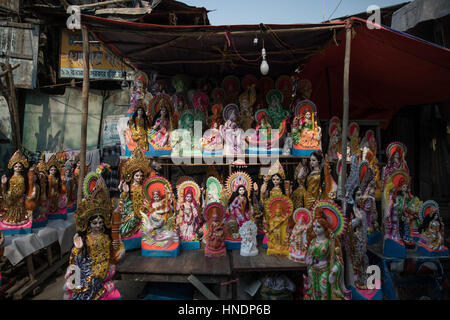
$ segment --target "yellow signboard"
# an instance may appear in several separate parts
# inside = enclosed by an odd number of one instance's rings
[[[90,45],[90,79],[121,80],[123,79],[122,71],[127,71],[127,79],[131,81],[134,71],[130,68],[123,64],[122,60],[117,56],[112,54],[104,49],[103,45],[99,43],[94,43]],[[83,78],[83,56],[82,37],[81,32],[64,29],[61,33],[60,64],[60,78]],[[90,40],[94,40],[92,37]]]

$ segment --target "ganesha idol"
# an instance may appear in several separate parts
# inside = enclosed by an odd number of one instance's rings
[[[418,253],[427,256],[440,257],[449,255],[449,250],[444,244],[444,224],[439,214],[439,207],[437,203],[431,199],[422,204],[419,214],[421,222],[419,229],[421,233],[419,240],[417,243],[417,249]]]
[[[292,129],[293,145],[291,154],[294,156],[310,156],[313,152],[321,150],[321,127],[318,126],[317,111],[316,105],[311,100],[304,100],[294,103],[294,119],[292,125]]]
[[[142,232],[141,255],[148,257],[174,257],[178,256],[180,251],[179,238],[177,232],[176,219],[176,215],[174,211],[172,186],[168,180],[160,176],[154,176],[149,178],[145,181],[143,191],[145,199],[144,202],[145,211],[141,215],[141,228]]]
[[[270,123],[269,119],[269,115],[266,109],[259,109],[255,114],[255,120],[257,124],[254,132],[247,140],[249,147],[246,153],[253,154],[282,154],[282,149],[280,146],[282,140],[286,134],[287,128],[287,118],[283,120],[278,128],[273,128]]]
[[[27,158],[22,154],[20,150],[17,150],[10,159],[8,165],[8,169],[13,170],[13,174],[9,181],[9,189],[8,186],[8,179],[4,174],[1,179],[0,218],[0,230],[5,236],[10,235],[27,234],[31,233],[32,221],[32,213],[26,209],[25,202],[25,195],[26,191],[25,184],[25,179],[22,172],[29,166]]]

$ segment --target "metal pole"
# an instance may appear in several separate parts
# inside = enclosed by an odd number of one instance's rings
[[[82,198],[83,182],[86,172],[85,168],[86,162],[86,148],[87,132],[88,110],[89,88],[89,35],[86,26],[82,26],[83,54],[83,75],[82,98],[82,117],[81,130],[80,153],[80,171],[78,179],[77,202],[77,206],[80,205]]]
[[[350,58],[351,50],[352,28],[351,21],[347,21],[346,28],[346,42],[345,53],[344,68],[343,91],[343,113],[342,136],[342,167],[339,179],[341,194],[343,197],[346,194],[345,185],[347,175],[347,145],[348,129],[349,107],[349,80]]]

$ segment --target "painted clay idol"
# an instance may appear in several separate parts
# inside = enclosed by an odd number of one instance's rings
[[[309,156],[312,152],[321,150],[321,128],[318,124],[317,109],[314,103],[309,100],[302,100],[294,104],[294,119],[292,125],[293,146],[292,155],[297,156]]]
[[[212,202],[205,207],[204,214],[204,218],[208,226],[208,231],[204,236],[206,240],[205,252],[205,256],[210,257],[218,257],[226,255],[225,238],[225,226],[224,221],[225,209],[220,203],[216,202]]]
[[[113,223],[112,213],[113,209],[106,184],[99,173],[96,179],[92,179],[92,175],[88,175],[90,182],[90,187],[81,203],[74,214],[77,231],[73,239],[74,245],[71,252],[69,260],[69,266],[65,276],[66,282],[64,287],[65,291],[64,300],[113,300],[120,299],[120,294],[116,288],[113,280],[116,270],[116,265],[123,257],[125,252],[123,244],[120,240],[113,235],[115,230]],[[79,288],[76,285],[76,281],[73,276],[80,276]]]
[[[344,282],[344,265],[342,249],[340,244],[339,237],[345,232],[346,222],[343,211],[338,205],[331,201],[318,201],[313,208],[313,220],[307,232],[308,247],[305,259],[307,267],[307,276],[304,276],[305,300],[347,300],[351,299],[351,291],[346,289]]]
[[[13,155],[9,161],[8,168],[14,172],[12,176],[9,180],[9,189],[8,186],[8,179],[4,174],[1,179],[1,196],[2,198],[0,212],[0,230],[6,235],[26,234],[31,233],[32,215],[25,209],[25,194],[26,192],[25,179],[22,173],[24,169],[28,168],[29,164],[27,159],[19,149]]]
[[[428,200],[421,205],[420,213],[421,224],[418,231],[421,232],[420,238],[417,244],[417,249],[419,253],[428,256],[448,256],[449,254],[448,248],[444,244],[444,224],[439,214],[439,206],[434,200]]]
[[[200,197],[200,187],[193,181],[184,181],[177,185],[177,193],[178,197],[177,208],[176,207],[177,213],[176,221],[182,250],[200,249],[200,237],[198,233],[201,226],[201,209],[199,205]]]
[[[306,237],[307,233],[307,230],[310,225],[312,220],[312,216],[311,212],[307,209],[303,208],[297,208],[292,215],[295,225],[291,233],[289,241],[290,241],[289,250],[289,259],[293,261],[298,262],[304,263],[307,250],[307,241]]]
[[[169,181],[163,177],[159,176],[154,176],[147,179],[144,184],[144,194],[145,198],[144,203],[147,212],[141,215],[142,221],[141,228],[142,232],[141,255],[151,257],[173,257],[179,255],[179,238],[176,229],[176,223],[173,205],[173,198],[172,187]]]

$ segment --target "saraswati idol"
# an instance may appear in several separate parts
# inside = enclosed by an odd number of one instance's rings
[[[106,184],[99,173],[94,180],[89,174],[90,187],[85,194],[84,198],[74,214],[77,231],[73,239],[74,245],[71,251],[68,268],[65,276],[66,282],[64,287],[65,291],[64,300],[113,300],[120,299],[120,294],[116,288],[113,280],[116,270],[116,264],[123,258],[125,250],[118,234],[118,222],[120,218],[112,214],[113,209]],[[77,286],[75,277],[79,277],[79,286]]]
[[[116,209],[120,214],[121,218],[120,231],[120,235],[127,251],[141,247],[141,231],[140,229],[142,212],[145,212],[144,205],[143,185],[145,180],[150,176],[156,175],[151,169],[149,159],[148,161],[145,157],[143,150],[138,147],[134,151],[132,155],[123,166],[123,172],[124,180],[119,185],[119,191],[121,192],[118,209]]]
[[[226,255],[225,238],[225,226],[224,222],[225,210],[221,204],[217,202],[210,202],[206,207],[204,211],[204,218],[208,226],[208,230],[204,236],[206,241],[205,252],[205,256],[210,257],[220,257]]]
[[[225,242],[227,249],[231,250],[240,249],[242,240],[239,234],[239,230],[245,222],[251,220],[253,213],[253,207],[250,198],[252,183],[250,176],[244,172],[238,171],[229,176],[226,182],[226,190],[228,201],[225,220],[226,226],[226,238]]]
[[[0,229],[4,235],[9,235],[26,234],[31,233],[32,219],[32,214],[25,209],[25,196],[26,190],[25,179],[22,174],[23,170],[29,166],[27,158],[23,155],[21,151],[17,150],[10,159],[8,165],[8,169],[13,170],[13,174],[9,181],[9,189],[7,188],[8,182],[8,178],[4,175],[2,176],[1,183],[1,188]]]
[[[172,187],[169,181],[163,177],[159,176],[154,176],[147,179],[144,184],[144,194],[145,198],[144,203],[146,211],[142,216],[142,221],[141,228],[142,232],[141,255],[149,257],[174,257],[178,255],[180,250],[179,243],[179,238],[176,229],[176,216],[174,212]]]
[[[417,244],[417,249],[419,253],[428,256],[449,256],[449,251],[444,242],[444,224],[439,214],[439,206],[434,200],[428,200],[421,205],[420,213],[421,224],[418,231],[422,233]]]

